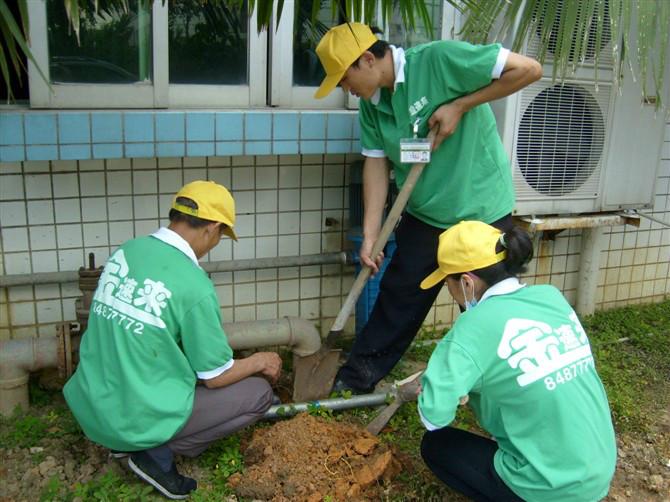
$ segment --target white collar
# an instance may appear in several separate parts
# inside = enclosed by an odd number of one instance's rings
[[[512,277],[503,280],[497,283],[492,286],[483,294],[478,303],[482,302],[486,299],[492,296],[503,295],[512,293],[526,286],[526,284],[521,284],[517,277]]]
[[[166,227],[162,227],[151,235],[152,236],[174,247],[182,252],[195,263],[196,266],[200,267],[198,260],[193,250],[186,240],[177,233]]]
[[[405,83],[405,78],[404,67],[406,63],[405,52],[402,48],[390,45],[393,60],[395,80],[394,81],[394,91],[396,90],[398,83]],[[379,87],[370,99],[371,103],[376,106],[379,102],[381,95],[381,90]]]

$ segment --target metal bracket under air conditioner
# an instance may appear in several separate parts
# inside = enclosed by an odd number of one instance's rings
[[[629,224],[634,226],[639,227],[640,223],[640,217],[635,211],[623,211],[625,212],[607,213],[593,213],[570,216],[544,216],[540,217],[532,216],[515,217],[514,219],[516,224],[524,228],[531,233],[546,231],[558,231],[568,229],[590,228],[606,226],[616,226]]]

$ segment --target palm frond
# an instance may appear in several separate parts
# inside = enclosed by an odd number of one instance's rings
[[[503,39],[511,28],[515,33],[511,50],[520,51],[532,35],[539,40],[536,57],[543,64],[550,56],[553,61],[553,79],[565,80],[587,59],[592,63],[596,75],[604,57],[611,57],[621,65],[615,73],[615,80],[618,85],[626,72],[622,70],[627,67],[635,79],[640,79],[644,96],[650,92],[656,96],[656,106],[660,106],[670,42],[670,1],[655,2],[646,0],[447,0],[467,16],[460,35],[475,44]],[[631,40],[631,33],[636,33],[635,40]]]
[[[8,6],[5,0],[0,0],[0,29],[6,48],[0,56],[0,70],[8,90],[8,99],[12,100],[12,94],[8,61],[16,70],[23,66],[20,52],[22,52],[29,60],[33,62],[40,75],[48,85],[48,80],[37,63],[28,45],[28,37],[29,29],[26,0],[18,0],[20,18],[18,23]],[[19,80],[21,72],[17,71]]]

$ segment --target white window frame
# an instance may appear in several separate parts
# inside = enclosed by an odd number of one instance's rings
[[[285,0],[281,19],[276,30],[271,30],[270,41],[271,64],[269,85],[270,89],[270,102],[271,106],[298,108],[323,109],[358,109],[360,99],[339,89],[335,89],[331,94],[324,98],[318,100],[313,97],[318,87],[293,86],[293,28],[295,4],[295,0]],[[442,30],[441,35],[444,40],[448,34],[446,27],[455,24],[457,11],[445,0],[442,7]],[[377,17],[381,19],[381,7],[378,6]],[[274,19],[276,19],[276,4],[274,10]],[[385,36],[388,40],[388,27]],[[287,53],[291,57],[286,57]]]
[[[318,86],[293,86],[293,36],[295,4],[294,0],[285,0],[280,21],[276,30],[272,29],[270,34],[271,55],[270,102],[271,106],[298,108],[321,109],[336,109],[345,107],[347,101],[345,93],[341,89],[336,89],[326,97],[321,99],[313,98]],[[273,13],[273,25],[276,24],[277,12],[277,6],[275,2]]]
[[[169,84],[168,19],[167,2],[152,0],[152,45],[153,81],[128,84],[68,83],[52,83],[50,89],[30,60],[28,66],[31,108],[156,108],[205,107],[233,107],[238,108],[266,106],[267,32],[257,33],[254,20],[256,11],[248,19],[248,69],[249,85],[219,85]],[[30,27],[31,49],[38,65],[50,81],[46,0],[28,0]]]

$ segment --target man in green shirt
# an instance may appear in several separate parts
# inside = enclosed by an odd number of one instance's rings
[[[233,229],[235,218],[234,200],[226,188],[211,181],[194,181],[182,187],[175,197],[169,216],[170,224],[151,235],[128,241],[113,253],[104,268],[91,306],[88,327],[82,339],[78,369],[63,389],[67,402],[86,435],[93,441],[111,449],[114,457],[129,456],[128,465],[140,477],[170,499],[183,499],[196,488],[196,481],[178,474],[173,458],[174,453],[196,457],[214,441],[257,421],[271,405],[273,394],[269,382],[275,382],[281,372],[281,359],[276,353],[258,352],[247,358],[235,360],[223,330],[218,300],[212,283],[197,261],[219,243],[224,234],[236,240]]]
[[[338,85],[361,99],[359,115],[364,166],[364,205],[363,240],[360,251],[361,262],[377,273],[384,255],[369,256],[379,233],[389,183],[388,160],[392,165],[398,187],[402,187],[412,164],[401,162],[400,141],[415,136],[426,137],[430,128],[436,131],[431,160],[416,184],[396,233],[397,248],[381,281],[379,295],[367,324],[357,337],[347,361],[339,371],[334,390],[350,389],[356,392],[369,392],[394,366],[408,347],[439,293],[439,284],[427,291],[419,289],[420,280],[436,267],[435,254],[439,233],[464,219],[482,220],[502,229],[510,228],[514,197],[509,163],[498,133],[494,117],[488,102],[511,94],[540,78],[542,71],[537,61],[504,49],[498,44],[476,46],[453,40],[432,42],[404,51],[376,38],[366,25],[351,23],[334,27],[320,41],[317,51],[327,75],[314,97],[324,97]]]
[[[437,254],[438,268],[420,284],[423,289],[445,282],[453,299],[466,309],[433,352],[422,380],[417,409],[428,431],[423,438],[421,452],[425,462],[442,481],[475,500],[564,502],[595,502],[605,497],[615,470],[616,444],[607,397],[596,369],[588,338],[578,318],[559,290],[550,285],[524,286],[517,278],[532,256],[532,244],[527,234],[516,226],[504,233],[480,221],[463,221],[441,234]],[[494,439],[447,426],[453,421],[458,404],[470,404],[480,424]]]

